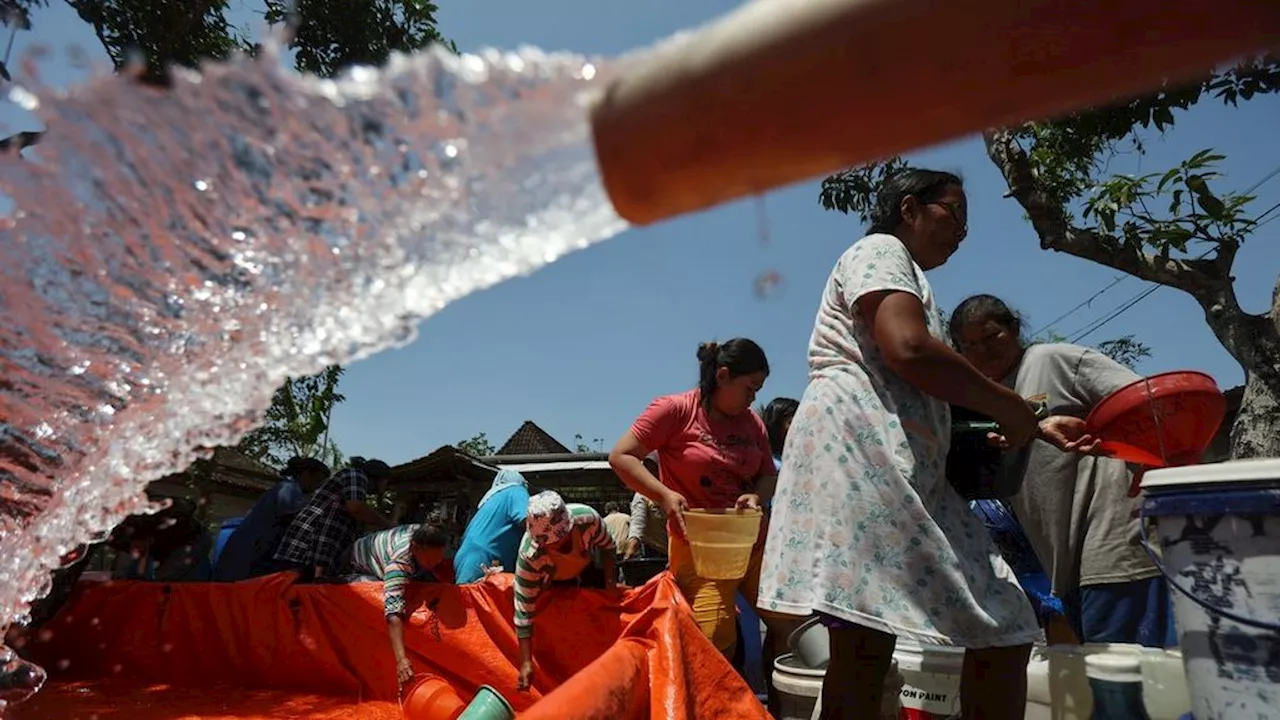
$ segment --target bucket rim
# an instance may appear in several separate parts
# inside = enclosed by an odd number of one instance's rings
[[[1212,517],[1234,515],[1280,515],[1280,485],[1270,487],[1225,491],[1205,491],[1177,493],[1166,493],[1144,497],[1140,508],[1140,516],[1145,517],[1193,516]]]
[[[487,685],[481,685],[477,690],[476,697],[478,698],[483,692],[487,690],[491,696],[501,702],[512,715],[514,715],[515,711],[508,700],[499,692],[491,686],[486,684]],[[476,698],[472,698],[472,702],[474,702]]]
[[[773,662],[774,670],[810,678],[821,678],[826,676],[827,668],[820,669],[810,668],[806,666],[792,653],[788,652],[777,657]]]
[[[758,508],[689,508],[684,511],[685,514],[713,516],[728,516],[749,518],[750,517],[763,517],[763,511]]]
[[[1141,485],[1143,490],[1185,489],[1190,490],[1197,486],[1207,487],[1238,483],[1280,482],[1280,458],[1255,458],[1214,463],[1153,469],[1144,473]]]

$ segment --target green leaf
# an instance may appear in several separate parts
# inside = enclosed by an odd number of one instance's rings
[[[1222,219],[1225,208],[1224,203],[1211,192],[1205,179],[1202,175],[1190,175],[1186,181],[1187,187],[1194,193],[1201,207],[1209,217],[1215,220]]]
[[[1156,193],[1162,193],[1168,184],[1177,178],[1180,172],[1180,168],[1172,168],[1163,175],[1157,186]]]

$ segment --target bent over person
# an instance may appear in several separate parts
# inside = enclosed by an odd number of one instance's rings
[[[439,581],[436,570],[443,562],[449,539],[445,531],[438,526],[430,524],[404,525],[359,538],[337,564],[339,574],[353,574],[374,578],[383,582],[384,612],[387,621],[390,644],[396,663],[398,681],[403,685],[412,679],[414,672],[404,647],[404,619],[407,614],[404,594],[410,581]]]
[[[593,550],[600,550],[604,567],[604,587],[611,591],[616,585],[616,548],[599,515],[589,506],[574,503],[566,504],[560,495],[552,491],[545,491],[530,498],[524,534],[517,555],[515,579],[515,624],[520,650],[519,690],[529,689],[533,672],[532,655],[532,642],[539,595],[554,582],[575,580],[591,565]]]

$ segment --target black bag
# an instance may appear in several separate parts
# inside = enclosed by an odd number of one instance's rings
[[[990,418],[963,407],[951,405],[953,430],[946,466],[946,477],[954,489],[966,500],[993,499],[1008,499],[1019,493],[1029,457],[1028,447],[1008,453],[989,444],[987,435],[991,428],[971,425],[993,423]]]

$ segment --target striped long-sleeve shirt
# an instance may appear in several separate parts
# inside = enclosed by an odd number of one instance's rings
[[[417,525],[402,525],[397,527],[367,535],[358,539],[352,547],[351,560],[351,569],[354,573],[378,578],[384,583],[384,613],[386,617],[404,614],[405,606],[404,593],[410,581],[416,577],[425,574],[414,559],[411,547],[411,539]]]
[[[564,555],[553,553],[542,547],[535,547],[527,531],[522,537],[516,563],[515,584],[515,628],[519,638],[531,638],[533,631],[533,620],[539,595],[555,579],[569,579],[568,576],[558,577],[557,568],[569,569],[576,566],[575,577],[591,560],[591,551],[597,548],[610,553],[616,552],[615,546],[599,515],[589,506],[568,502],[567,506],[573,527],[573,544],[569,554]]]

